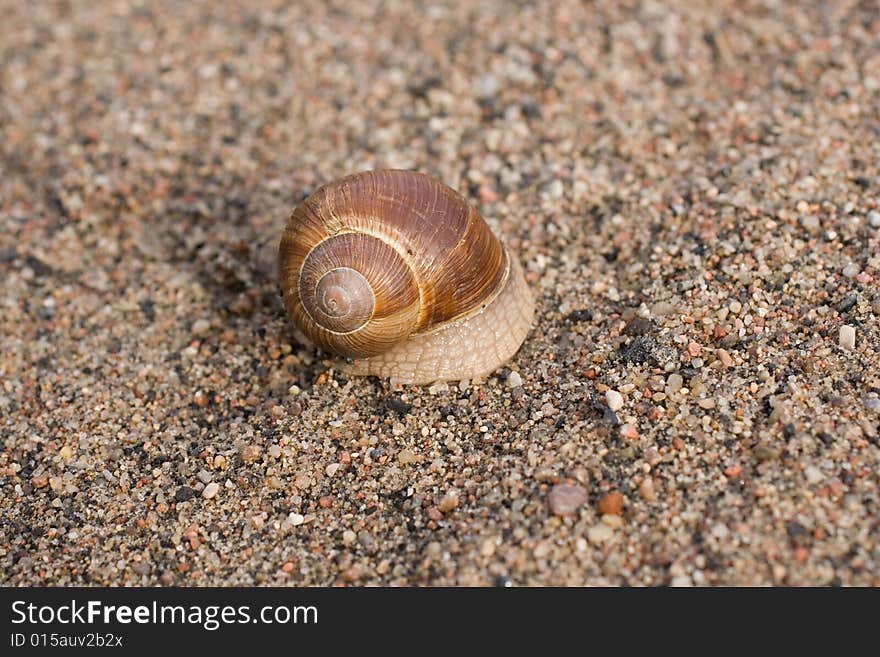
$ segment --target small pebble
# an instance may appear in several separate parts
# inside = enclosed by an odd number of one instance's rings
[[[601,518],[602,523],[613,529],[620,529],[623,525],[623,520],[620,515],[610,514],[603,514]]]
[[[300,513],[293,512],[288,515],[288,520],[292,526],[298,526],[303,524],[306,518]]]
[[[873,228],[880,228],[880,212],[876,211],[877,210],[873,210],[868,213],[867,217],[869,225]]]
[[[516,388],[522,386],[522,376],[517,372],[511,371],[507,378],[507,385],[511,388]]]
[[[816,484],[824,480],[824,476],[819,468],[811,465],[804,468],[804,473],[805,477],[810,484]]]
[[[638,432],[635,426],[629,423],[626,423],[620,426],[620,433],[621,437],[629,439],[634,439],[638,438]]]
[[[600,545],[606,542],[612,538],[614,534],[614,530],[605,523],[599,523],[587,529],[587,539],[594,545]]]
[[[363,528],[358,534],[358,541],[361,545],[363,547],[368,550],[372,550],[375,546],[376,541],[370,532]]]
[[[612,491],[605,494],[599,501],[597,507],[598,512],[603,515],[607,514],[617,516],[621,513],[624,501],[624,496],[618,491]]]
[[[456,508],[459,503],[459,497],[457,491],[449,491],[441,500],[438,505],[439,510],[444,513],[446,513]]]
[[[566,484],[557,484],[550,492],[548,499],[551,512],[555,515],[560,516],[568,516],[574,514],[580,507],[584,505],[588,497],[586,490],[582,487],[578,485]]]
[[[389,398],[386,403],[387,407],[402,417],[408,414],[412,408],[412,404],[405,402],[398,397],[394,396]]]
[[[608,390],[605,394],[607,404],[610,410],[615,412],[620,410],[624,404],[624,399],[622,395],[615,390]]]
[[[247,463],[251,463],[256,461],[260,456],[260,448],[255,445],[247,445],[242,448],[240,453],[243,462]]]
[[[846,350],[851,350],[855,348],[856,334],[855,328],[849,325],[842,325],[839,330],[839,346]]]
[[[213,482],[206,485],[202,493],[202,494],[205,499],[210,499],[216,496],[220,488],[219,483]]]
[[[211,327],[210,322],[204,319],[199,319],[194,322],[192,326],[191,331],[195,336],[201,337],[205,335],[210,331]]]
[[[135,562],[131,564],[132,570],[136,573],[140,575],[148,575],[151,570],[150,564],[143,562]]]
[[[397,458],[398,462],[403,465],[411,464],[417,462],[417,455],[411,450],[407,449],[403,449],[398,453]]]

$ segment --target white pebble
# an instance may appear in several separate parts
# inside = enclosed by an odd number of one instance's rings
[[[220,487],[218,483],[212,482],[207,485],[204,489],[202,494],[205,499],[210,499],[216,496],[219,491]]]
[[[601,544],[612,538],[614,533],[612,529],[604,524],[600,523],[591,527],[587,531],[587,538],[592,544],[597,545]]]
[[[683,378],[680,374],[674,373],[669,375],[667,379],[667,384],[665,392],[668,394],[674,394],[680,391],[682,387],[684,382]]]
[[[491,75],[485,75],[477,80],[474,91],[476,96],[483,99],[491,98],[496,95],[499,85],[497,78]]]
[[[716,538],[722,541],[726,539],[729,534],[729,530],[725,524],[721,522],[714,524],[711,530],[711,534]]]
[[[608,390],[605,394],[607,404],[610,409],[615,412],[621,409],[624,404],[623,396],[615,390]]]
[[[516,372],[510,372],[507,378],[507,384],[510,388],[514,388],[522,386],[522,378],[520,374]]]
[[[304,516],[298,513],[290,513],[288,517],[290,524],[294,526],[298,526],[303,524],[305,519]]]
[[[211,327],[210,322],[204,319],[198,319],[193,323],[192,328],[192,333],[197,336],[202,336],[206,334],[210,331]]]
[[[868,213],[867,217],[869,224],[873,228],[880,228],[880,212],[876,211],[877,210],[873,210]]]
[[[811,484],[816,484],[822,481],[824,477],[821,471],[817,467],[813,466],[809,466],[804,469],[804,474],[807,480]]]
[[[839,343],[840,347],[847,350],[851,350],[855,348],[855,343],[856,333],[854,327],[847,325],[842,325],[839,330]]]

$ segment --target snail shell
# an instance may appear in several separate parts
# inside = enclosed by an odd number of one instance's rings
[[[440,380],[465,379],[488,375],[509,359],[518,349],[529,330],[535,307],[518,262],[502,245],[476,210],[458,193],[433,178],[410,171],[382,170],[355,174],[323,186],[306,198],[290,216],[280,242],[280,282],[287,312],[297,327],[320,348],[353,360],[342,367],[349,373],[392,378],[393,382],[416,384]]]

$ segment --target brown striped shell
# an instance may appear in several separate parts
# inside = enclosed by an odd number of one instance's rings
[[[426,175],[407,171],[385,170],[354,174],[319,188],[299,205],[288,220],[280,245],[280,280],[286,308],[295,325],[321,348],[342,356],[367,360],[394,350],[397,345],[462,324],[467,317],[483,312],[507,286],[527,296],[526,326],[514,349],[522,342],[532,315],[531,298],[524,284],[511,284],[512,273],[522,279],[522,272],[476,210],[458,193]],[[415,355],[410,347],[404,356],[413,361],[410,372],[396,378],[405,381],[468,377],[466,363],[458,369],[464,376],[443,374],[456,368],[455,363],[441,364],[423,348]],[[395,377],[398,371],[387,367],[364,372]],[[444,344],[463,333],[442,335]]]

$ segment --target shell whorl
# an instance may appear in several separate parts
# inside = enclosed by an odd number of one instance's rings
[[[411,335],[430,332],[487,305],[503,287],[511,266],[505,249],[473,207],[454,190],[425,175],[407,171],[387,170],[354,174],[319,188],[297,207],[286,224],[280,247],[280,275],[285,304],[294,323],[320,347],[343,356],[366,357],[382,353]]]

